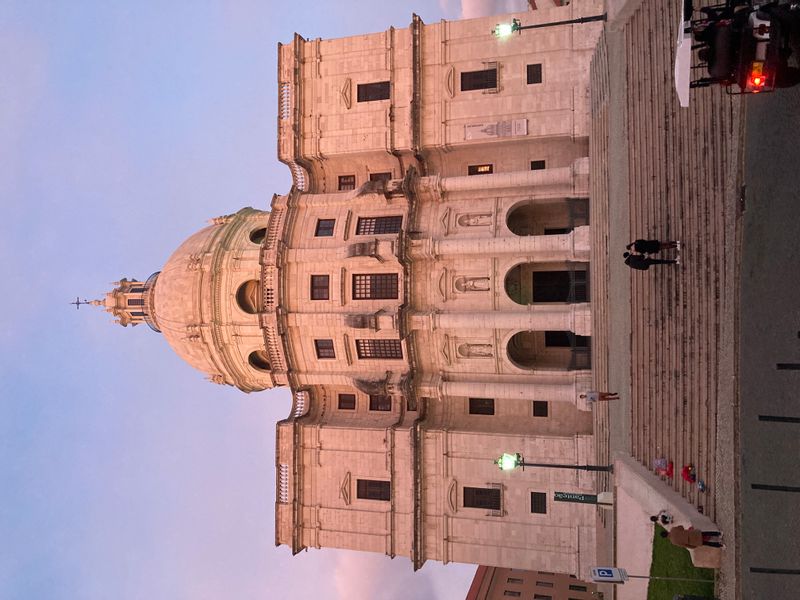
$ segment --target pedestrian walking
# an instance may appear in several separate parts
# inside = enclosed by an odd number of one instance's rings
[[[643,239],[638,239],[627,245],[626,249],[631,250],[632,247],[635,252],[642,254],[654,254],[666,249],[676,249],[680,250],[681,245],[680,241],[663,241],[652,239],[647,240]]]
[[[588,391],[584,394],[580,394],[580,398],[591,402],[604,401],[619,400],[619,393],[615,392]]]
[[[662,264],[680,264],[679,259],[654,259],[642,255],[626,252],[622,255],[625,259],[625,264],[631,268],[637,270],[648,270],[651,265]]]
[[[695,529],[691,527],[687,529],[682,526],[675,526],[668,531],[662,531],[660,535],[670,541],[673,545],[689,549],[697,548],[703,545],[713,547],[722,548],[725,546],[719,541],[712,541],[711,537],[721,539],[722,535],[720,531],[703,531]]]
[[[650,517],[651,522],[655,523],[659,523],[665,526],[671,524],[673,521],[673,516],[667,511],[662,509],[659,513]]]

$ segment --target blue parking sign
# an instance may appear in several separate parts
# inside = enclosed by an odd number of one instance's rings
[[[591,567],[591,576],[593,581],[597,583],[623,583],[629,578],[625,569],[610,567]]]

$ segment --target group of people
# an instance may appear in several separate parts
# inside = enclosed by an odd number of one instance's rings
[[[681,246],[681,241],[663,241],[652,239],[638,239],[626,246],[627,251],[623,254],[626,265],[635,270],[645,270],[649,269],[651,265],[662,264],[680,264],[680,258],[670,259],[663,259],[653,258],[650,256],[665,250],[676,249],[680,254]]]
[[[718,531],[703,531],[695,529],[692,527],[686,528],[682,526],[675,526],[666,531],[662,531],[660,536],[668,539],[673,545],[686,548],[696,548],[703,545],[712,547],[723,548],[725,547],[722,541],[722,533]],[[661,510],[658,514],[650,517],[651,522],[655,524],[661,524],[664,528],[673,523],[673,517],[667,510]]]

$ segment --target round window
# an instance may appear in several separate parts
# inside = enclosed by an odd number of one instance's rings
[[[256,280],[250,280],[243,283],[238,289],[236,295],[236,299],[239,306],[244,312],[251,314],[255,314],[259,312],[261,304],[261,289],[260,282]]]
[[[258,245],[262,244],[266,236],[266,228],[260,228],[254,230],[250,232],[249,237],[250,241]]]
[[[249,364],[254,368],[260,371],[270,371],[271,368],[266,351],[260,350],[251,352],[248,358]]]

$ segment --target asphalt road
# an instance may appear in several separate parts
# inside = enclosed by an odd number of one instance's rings
[[[747,98],[745,169],[746,195],[743,225],[741,279],[740,396],[740,427],[741,469],[740,476],[741,526],[740,565],[741,599],[792,599],[800,597],[800,242],[800,91],[799,87]]]

